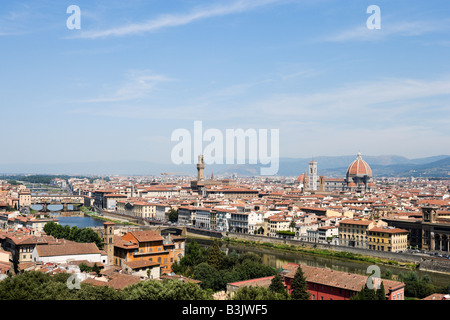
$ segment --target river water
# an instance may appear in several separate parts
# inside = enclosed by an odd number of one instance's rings
[[[59,224],[63,226],[67,225],[71,227],[75,226],[79,228],[92,227],[99,227],[103,226],[104,221],[86,216],[80,215],[80,212],[71,213],[70,211],[62,214],[59,210],[62,210],[62,205],[49,205],[47,214],[56,219],[57,219]],[[38,205],[34,205],[30,207],[35,210],[41,210],[42,206]],[[73,210],[72,209],[71,205],[68,205],[69,210]]]

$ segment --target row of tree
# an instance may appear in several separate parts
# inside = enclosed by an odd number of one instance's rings
[[[43,229],[46,234],[54,237],[58,239],[64,239],[77,242],[84,243],[95,243],[99,249],[103,249],[103,239],[93,230],[89,228],[79,228],[75,226],[70,227],[69,225],[62,226],[54,222],[49,222],[45,224]]]
[[[71,274],[63,273],[52,275],[37,271],[30,271],[20,275],[10,276],[0,282],[0,300],[212,300],[211,292],[203,289],[193,283],[185,283],[175,280],[163,280],[165,281],[152,280],[142,281],[127,287],[121,290],[117,290],[107,286],[98,286],[81,283],[79,289],[68,286],[68,281]]]

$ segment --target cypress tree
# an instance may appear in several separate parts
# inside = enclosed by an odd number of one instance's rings
[[[377,290],[376,293],[376,295],[378,300],[386,300],[384,284],[382,280],[380,286]]]
[[[208,249],[207,259],[207,263],[215,269],[218,270],[220,269],[222,262],[222,257],[223,255],[221,250],[220,249],[219,244],[217,239],[215,239],[212,247]]]
[[[308,300],[310,296],[310,294],[307,290],[307,286],[306,279],[304,275],[303,271],[300,265],[299,265],[294,276],[291,287],[292,291],[291,294],[291,298],[294,300]]]
[[[272,280],[270,285],[269,286],[269,290],[270,290],[276,293],[284,294],[286,293],[285,289],[284,284],[279,273],[277,273]]]
[[[366,300],[377,300],[377,298],[376,293],[374,288],[371,289],[367,287],[367,283],[365,287],[366,295]]]

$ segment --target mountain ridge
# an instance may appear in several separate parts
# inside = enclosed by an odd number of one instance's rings
[[[190,164],[175,165],[171,163],[165,164],[147,161],[93,161],[89,162],[41,164],[18,164],[0,165],[0,174],[58,174],[81,175],[160,175],[164,172],[180,172],[184,175],[196,175],[196,164]],[[374,177],[389,176],[424,176],[449,177],[450,167],[450,155],[442,155],[409,159],[405,157],[396,155],[383,155],[379,156],[363,156],[364,160],[371,166]],[[318,174],[333,177],[344,177],[347,169],[356,156],[317,156],[312,159],[318,163]],[[216,176],[229,176],[235,174],[242,176],[260,176],[260,164],[238,164],[230,165],[206,164],[205,176],[209,177],[212,172]],[[279,159],[279,167],[278,176],[298,176],[306,171],[311,158],[292,158],[284,157]]]

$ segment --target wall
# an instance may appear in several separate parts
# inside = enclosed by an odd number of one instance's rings
[[[37,250],[33,250],[33,260],[36,259],[36,262],[49,263],[67,263],[67,261],[74,260],[86,260],[90,262],[102,262],[102,259],[100,254],[91,254],[71,255],[57,256],[43,257],[39,257],[37,253]]]
[[[186,230],[188,234],[195,235],[199,235],[208,237],[219,238],[219,239],[223,237],[221,232],[206,230],[199,229],[190,227],[186,227]]]

